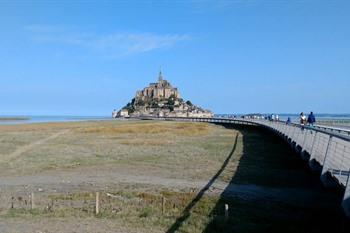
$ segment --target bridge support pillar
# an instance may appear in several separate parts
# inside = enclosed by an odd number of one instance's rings
[[[308,163],[311,170],[314,171],[318,171],[318,172],[322,171],[322,167],[314,158],[313,159],[311,155],[310,158],[310,159]]]
[[[333,188],[338,186],[338,185],[334,178],[332,178],[328,171],[328,167],[326,170],[324,166],[321,173],[321,177],[320,178],[323,185],[328,188]]]
[[[310,157],[311,157],[309,153],[302,148],[300,153],[300,157],[301,155],[302,160],[307,161],[309,161]]]
[[[321,181],[325,187],[330,187],[330,188],[338,186],[334,179],[330,176],[329,171],[330,170],[329,161],[331,159],[329,155],[330,153],[330,148],[332,141],[332,136],[330,136],[328,142],[326,152],[324,159],[321,175],[321,178],[320,176]]]
[[[344,195],[342,203],[342,207],[346,215],[346,216],[350,218],[350,183],[349,178],[350,180],[350,171],[349,169],[347,184]]]

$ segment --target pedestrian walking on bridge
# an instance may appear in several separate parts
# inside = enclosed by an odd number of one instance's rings
[[[307,122],[310,127],[313,127],[316,121],[315,117],[312,111],[311,111],[309,115],[308,114]],[[311,129],[310,131],[311,135],[313,132]]]
[[[306,117],[303,112],[301,112],[300,117],[300,119],[301,129],[304,130],[304,126],[306,125],[307,121]]]
[[[316,120],[314,115],[312,111],[311,111],[309,115],[308,116],[307,123],[310,125],[308,126],[313,126],[315,124]]]
[[[292,118],[288,117],[286,123],[288,125],[292,124],[291,123],[291,119]]]

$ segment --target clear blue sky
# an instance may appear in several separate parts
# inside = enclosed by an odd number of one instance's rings
[[[156,80],[160,65],[166,79],[179,88],[182,96],[196,104],[219,113],[277,112],[294,113],[312,110],[319,113],[350,113],[350,1],[334,0],[265,0],[247,0],[225,1],[216,0],[160,1],[61,1],[0,0],[0,115],[34,114],[87,115],[109,115],[113,109],[122,107],[133,97],[136,91]]]

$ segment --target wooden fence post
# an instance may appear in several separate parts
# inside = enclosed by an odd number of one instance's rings
[[[31,196],[31,209],[34,209],[35,205],[34,200],[34,194],[32,191],[30,198]]]
[[[96,196],[95,211],[96,215],[99,214],[99,192],[96,192]]]
[[[229,211],[228,213],[229,208],[228,204],[225,204],[225,222],[228,221],[229,215]]]
[[[166,214],[165,213],[165,201],[166,201],[164,196],[162,196],[162,215]]]

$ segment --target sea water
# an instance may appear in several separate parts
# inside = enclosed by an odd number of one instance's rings
[[[56,122],[69,122],[82,121],[101,120],[105,120],[112,119],[111,117],[107,116],[0,116],[0,125],[17,124],[39,123]],[[1,120],[1,118],[23,118],[25,119],[13,120]]]
[[[22,124],[35,123],[58,122],[68,122],[81,121],[102,120],[109,120],[113,119],[109,116],[39,116],[35,115],[29,116],[0,116],[0,125],[9,124]],[[349,121],[350,124],[350,114],[315,114],[317,121]],[[299,122],[299,114],[283,114],[285,113],[280,114],[276,113],[279,115],[280,120],[286,120],[289,116],[293,122]],[[240,117],[245,114],[216,114],[215,117],[226,117],[236,115],[234,116]],[[11,120],[1,120],[1,118],[17,118],[15,117],[22,118],[27,118],[29,119]],[[267,116],[271,114],[261,114]]]

